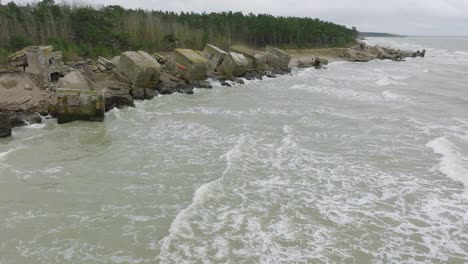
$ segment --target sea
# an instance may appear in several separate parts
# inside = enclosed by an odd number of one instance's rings
[[[468,263],[468,37],[408,37],[404,38],[368,38],[367,43],[402,49],[427,50],[426,58],[409,58],[402,62],[374,61],[368,63],[332,62],[327,69],[294,69],[292,74],[225,88],[213,82],[213,89],[197,89],[194,95],[173,94],[135,103],[137,107],[111,110],[103,123],[79,122],[58,125],[54,119],[44,120],[43,124],[14,129],[12,138],[0,139],[0,264],[103,263],[131,264],[158,263]]]

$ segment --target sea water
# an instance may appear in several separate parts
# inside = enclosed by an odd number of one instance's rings
[[[194,95],[175,94],[137,103],[137,107],[108,112],[104,123],[76,122],[58,126],[54,120],[46,120],[44,124],[15,129],[12,138],[0,139],[0,264],[55,263],[434,263],[468,263],[468,38],[369,38],[368,43],[414,50],[427,48],[427,58],[409,58],[405,62],[377,61],[366,63],[334,62],[326,70],[296,69],[290,76],[254,81],[228,88],[217,85],[211,90],[196,90]]]

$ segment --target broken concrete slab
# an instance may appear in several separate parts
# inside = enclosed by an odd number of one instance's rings
[[[206,77],[208,66],[207,60],[194,50],[188,49],[175,49],[176,61],[179,65],[178,66],[178,72],[185,76],[191,80],[204,80]]]
[[[83,90],[73,89],[57,89],[57,123],[62,124],[78,120],[100,122],[104,121],[105,105],[104,94],[100,91]]]
[[[105,70],[111,70],[117,67],[116,66],[112,61],[111,61],[103,57],[99,56],[98,58],[98,62],[104,71]]]
[[[85,78],[81,73],[81,72],[76,70],[59,79],[58,84],[60,88],[69,89],[85,90],[89,90],[90,88]]]
[[[217,71],[228,77],[241,77],[247,72],[248,68],[249,62],[246,57],[242,54],[234,52],[229,52],[220,66],[218,66]]]
[[[154,87],[157,83],[159,79],[161,72],[161,66],[152,56],[145,52],[141,51],[128,51],[121,54],[118,65],[118,69],[135,87],[144,88],[150,88]]]
[[[267,59],[266,55],[244,46],[239,45],[235,45],[230,48],[231,51],[234,52],[244,55],[246,59],[247,59],[249,63],[248,67],[249,69],[260,70],[265,70]]]
[[[289,65],[291,60],[291,56],[285,51],[281,49],[269,46],[267,46],[267,61],[268,65],[272,66],[274,69],[287,70],[289,69]]]
[[[213,71],[220,65],[228,54],[223,50],[213,45],[209,44],[207,44],[204,49],[203,53],[203,57],[208,61],[208,68]]]

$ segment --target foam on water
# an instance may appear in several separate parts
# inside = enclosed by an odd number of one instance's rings
[[[456,145],[454,144],[445,137],[439,137],[428,143],[427,146],[433,149],[434,153],[438,154],[442,156],[439,166],[439,170],[446,175],[454,180],[461,182],[465,187],[465,197],[468,198],[468,157],[462,155]]]

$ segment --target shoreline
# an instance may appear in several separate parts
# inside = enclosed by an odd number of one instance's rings
[[[143,51],[128,51],[111,59],[101,57],[97,60],[87,60],[63,63],[61,52],[53,52],[52,46],[39,46],[29,47],[10,56],[10,69],[0,70],[0,137],[10,136],[12,128],[42,123],[43,119],[56,118],[59,124],[78,120],[102,122],[105,117],[104,113],[116,108],[135,107],[134,100],[150,100],[160,95],[176,93],[193,94],[193,89],[211,89],[212,85],[208,80],[219,82],[221,86],[230,87],[237,84],[244,84],[246,80],[261,80],[265,77],[274,79],[279,75],[291,74],[292,68],[305,68],[326,69],[327,63],[340,61],[361,62],[389,59],[400,62],[407,57],[424,57],[425,52],[402,51],[378,46],[369,46],[360,41],[357,45],[347,48],[284,50],[268,46],[265,51],[258,51],[242,46],[234,46],[227,52],[207,43],[204,52],[185,49],[176,49],[163,55],[156,53],[151,55]]]

